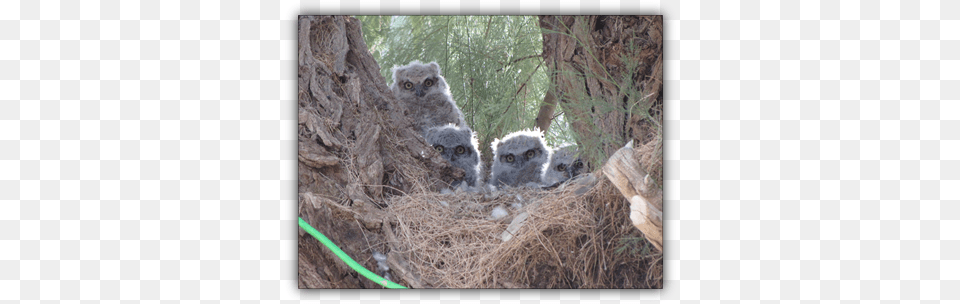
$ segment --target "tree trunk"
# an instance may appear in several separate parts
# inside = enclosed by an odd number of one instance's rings
[[[555,87],[550,90],[558,94],[559,103],[578,138],[582,157],[591,169],[595,168],[632,138],[643,145],[657,138],[645,116],[663,122],[659,110],[662,106],[662,16],[540,16],[540,25],[543,30],[543,53],[551,81]],[[663,123],[654,123],[658,127]]]
[[[544,56],[553,86],[550,91],[557,92],[561,106],[578,140],[581,156],[591,172],[602,163],[604,175],[615,184],[631,205],[630,218],[633,223],[658,250],[662,251],[662,67],[662,16],[540,16],[540,25],[543,30]],[[639,143],[640,149],[621,148],[628,141]]]
[[[552,91],[548,90],[545,95],[543,102],[539,110],[538,114],[536,118],[536,125],[538,129],[545,133],[548,131],[553,119],[557,103],[556,98]]]
[[[385,252],[387,243],[379,229],[386,217],[381,210],[385,196],[434,190],[463,175],[463,171],[450,166],[412,129],[412,122],[405,114],[380,74],[380,68],[371,55],[362,37],[359,20],[346,16],[300,16],[298,22],[298,172],[299,216],[312,225],[338,245],[350,256],[368,269],[376,269],[371,250]],[[311,236],[299,229],[298,271],[300,288],[381,288],[376,284],[361,277]]]
[[[377,269],[371,251],[391,252],[397,240],[391,240],[390,217],[382,211],[388,196],[434,191],[463,175],[463,171],[449,165],[413,130],[413,124],[389,89],[363,39],[359,20],[344,16],[300,16],[298,22],[298,214],[368,270]],[[656,102],[661,104],[662,24],[660,17],[611,16],[544,17],[540,20],[544,31],[544,55],[556,87],[551,89],[572,124],[582,146],[596,148],[600,152],[584,156],[589,160],[605,159],[632,137],[639,143],[651,142],[645,117],[661,118],[657,115],[637,115],[645,111],[654,111]],[[378,284],[361,277],[309,234],[299,229],[298,250],[298,285],[302,288],[380,288]],[[405,262],[400,255],[390,255],[388,262],[400,277],[393,280],[403,285],[415,287],[432,285],[404,269]],[[631,91],[639,91],[650,98],[639,98]]]

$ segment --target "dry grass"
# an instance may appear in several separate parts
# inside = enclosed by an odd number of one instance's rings
[[[422,276],[424,283],[440,288],[662,288],[662,258],[629,222],[629,206],[622,196],[604,177],[589,190],[579,195],[574,192],[577,186],[572,184],[551,190],[529,189],[512,189],[501,191],[496,197],[475,193],[438,194],[427,193],[393,197],[387,210],[398,218],[396,231],[412,269]],[[512,239],[504,242],[501,237],[513,219],[523,213],[529,214]],[[499,220],[491,219],[491,210],[500,205],[509,210],[509,215]],[[518,210],[510,205],[522,203]]]

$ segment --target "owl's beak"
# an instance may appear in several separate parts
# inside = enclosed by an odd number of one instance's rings
[[[423,86],[421,85],[417,85],[415,88],[415,92],[416,96],[421,97],[422,97],[425,95],[425,91]]]

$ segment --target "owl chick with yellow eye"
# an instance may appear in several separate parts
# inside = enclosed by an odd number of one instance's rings
[[[542,132],[535,130],[531,131],[527,130],[515,132],[493,142],[491,146],[494,152],[490,178],[488,184],[495,186],[496,188],[524,186],[530,183],[540,184],[552,152],[546,145]]]
[[[422,135],[431,127],[453,124],[459,127],[468,128],[461,111],[453,100],[449,87],[441,73],[439,65],[435,62],[423,64],[415,60],[406,65],[392,68],[393,82],[391,89],[404,106],[407,114],[413,118],[415,130]]]
[[[544,186],[554,186],[579,175],[585,170],[584,165],[581,159],[577,157],[578,149],[576,145],[567,145],[554,150],[550,158],[549,164],[544,174],[543,183]]]
[[[480,182],[479,178],[480,166],[480,157],[478,148],[478,142],[474,132],[467,128],[462,128],[452,124],[442,126],[429,128],[424,136],[425,140],[439,152],[442,157],[455,166],[460,168],[465,171],[464,181],[471,187],[476,187]],[[452,186],[456,187],[460,182],[456,182]]]

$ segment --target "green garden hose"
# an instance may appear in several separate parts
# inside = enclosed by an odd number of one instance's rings
[[[365,277],[385,287],[395,289],[395,288],[404,289],[408,288],[388,280],[366,269],[355,261],[339,248],[339,247],[326,237],[301,218],[298,217],[299,221],[299,226],[314,237],[328,248],[349,266]]]

